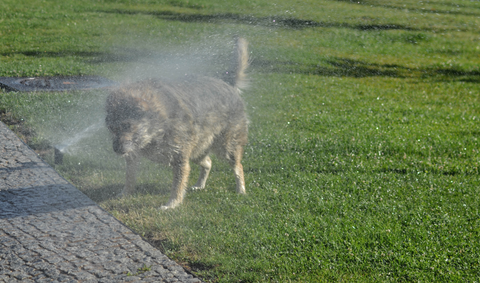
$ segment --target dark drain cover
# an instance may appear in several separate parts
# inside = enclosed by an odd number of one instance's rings
[[[6,77],[0,77],[0,88],[4,88],[8,91],[21,91],[25,92],[42,91],[59,91],[80,90],[84,90],[106,88],[118,86],[116,82],[110,80],[99,76],[63,76],[61,77],[32,77],[30,78],[26,77],[22,78]]]

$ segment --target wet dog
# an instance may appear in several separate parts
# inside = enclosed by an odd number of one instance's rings
[[[150,79],[128,85],[113,91],[108,97],[106,103],[106,124],[112,135],[113,149],[116,153],[125,157],[126,163],[126,180],[122,195],[134,192],[137,164],[141,156],[156,162],[164,163],[173,167],[173,181],[170,199],[162,209],[174,208],[182,203],[186,189],[190,170],[190,159],[201,166],[200,176],[192,189],[204,189],[212,164],[209,154],[213,151],[217,156],[226,158],[235,173],[237,193],[246,194],[243,169],[241,162],[244,147],[247,142],[248,122],[243,101],[240,95],[240,88],[246,84],[245,70],[248,64],[247,42],[240,37],[236,42],[235,65],[222,80],[210,77],[186,76],[181,80],[174,81],[155,79]]]

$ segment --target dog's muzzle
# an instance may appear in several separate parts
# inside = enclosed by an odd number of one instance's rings
[[[125,153],[123,149],[123,147],[119,140],[120,139],[114,139],[113,142],[113,149],[115,153],[122,155]]]
[[[133,149],[133,143],[129,141],[122,141],[122,140],[118,138],[114,138],[113,143],[113,148],[114,152],[120,155],[124,155],[132,151]]]

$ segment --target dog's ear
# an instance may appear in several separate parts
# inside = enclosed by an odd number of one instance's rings
[[[135,97],[135,104],[138,111],[142,112],[143,115],[152,118],[152,119],[157,118],[167,118],[167,112],[163,103],[160,103],[158,97],[152,94],[146,93]]]
[[[135,103],[139,110],[145,112],[149,112],[153,110],[152,100],[145,97],[136,97],[135,99]]]
[[[137,99],[131,96],[125,95],[125,93],[118,91],[110,94],[107,99],[106,104],[107,119],[110,118],[113,122],[117,122],[126,119],[141,119],[145,115],[145,111],[143,111],[142,106],[138,103]]]

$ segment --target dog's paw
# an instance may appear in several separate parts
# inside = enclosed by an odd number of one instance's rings
[[[192,191],[201,190],[205,189],[205,186],[193,186],[190,188]]]
[[[127,196],[131,194],[129,190],[124,189],[119,193],[117,195],[118,198],[122,198]]]
[[[131,195],[135,193],[135,187],[133,187],[125,186],[122,191],[118,194],[118,197],[125,197],[129,195]]]
[[[167,203],[167,204],[160,207],[160,210],[169,210],[174,208],[178,206],[181,203],[174,202],[171,202]]]
[[[122,191],[116,195],[116,198],[123,198],[127,196],[128,194],[123,191]]]
[[[160,210],[165,211],[165,210],[169,210],[173,209],[179,205],[162,205],[160,208]]]
[[[246,191],[245,186],[241,185],[242,186],[237,186],[236,190],[238,194],[240,194],[245,195],[246,193]]]

